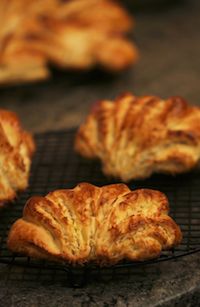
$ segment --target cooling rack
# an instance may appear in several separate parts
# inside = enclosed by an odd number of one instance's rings
[[[5,281],[8,283],[12,281],[16,282],[45,283],[60,282],[73,287],[82,286],[90,280],[101,280],[103,281],[121,279],[122,276],[126,276],[126,281],[131,274],[139,276],[145,272],[149,266],[146,264],[154,264],[161,261],[169,261],[200,251],[200,171],[196,171],[175,177],[162,175],[156,175],[145,181],[137,181],[128,185],[132,189],[145,187],[146,188],[157,189],[165,193],[169,197],[171,211],[170,214],[180,226],[183,233],[183,241],[178,247],[170,251],[163,252],[159,258],[154,260],[140,263],[128,262],[124,262],[108,268],[98,268],[94,266],[90,266],[75,268],[62,264],[60,265],[46,261],[35,260],[27,257],[12,254],[6,247],[6,240],[8,232],[12,223],[22,215],[22,210],[27,199],[33,195],[44,195],[55,189],[66,188],[71,188],[80,182],[89,182],[98,186],[115,182],[117,181],[105,178],[101,171],[100,163],[96,161],[89,161],[77,155],[73,150],[73,145],[75,133],[74,129],[66,131],[50,132],[36,135],[37,150],[33,162],[29,188],[23,193],[19,197],[14,203],[9,205],[1,210],[0,223],[0,263],[5,264],[4,275]]]

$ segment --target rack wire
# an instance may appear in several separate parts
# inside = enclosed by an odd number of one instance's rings
[[[159,258],[153,260],[140,263],[132,262],[123,262],[117,265],[107,268],[99,268],[94,266],[90,266],[75,268],[62,264],[57,264],[42,260],[35,260],[28,257],[13,254],[6,248],[6,240],[10,227],[15,220],[22,216],[22,210],[27,199],[33,195],[45,195],[50,191],[62,188],[71,188],[82,181],[91,183],[99,186],[115,182],[114,180],[106,178],[102,173],[100,163],[96,161],[90,161],[83,158],[76,154],[73,149],[75,129],[66,131],[50,132],[36,135],[37,150],[33,162],[29,188],[23,193],[19,197],[16,201],[1,210],[0,225],[0,264],[6,264],[1,271],[1,275],[7,283],[12,282],[39,283],[63,283],[69,286],[76,287],[81,286],[91,280],[98,280],[103,281],[120,279],[125,277],[128,282],[128,277],[132,274],[138,278],[146,273],[153,266],[147,265],[163,261],[172,260],[200,251],[200,171],[196,170],[187,174],[181,175],[175,177],[162,175],[155,175],[144,181],[137,181],[129,184],[130,189],[141,188],[148,188],[160,190],[168,196],[171,210],[170,214],[180,226],[183,233],[183,241],[178,247],[170,251],[163,252]]]

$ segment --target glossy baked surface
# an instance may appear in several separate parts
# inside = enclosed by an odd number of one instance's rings
[[[174,97],[164,100],[158,97],[152,96],[147,96],[137,97],[129,93],[119,96],[115,101],[101,101],[94,106],[84,122],[78,130],[75,142],[75,149],[82,155],[89,158],[99,158],[102,162],[103,172],[107,175],[122,179],[124,181],[129,181],[132,179],[141,179],[149,177],[153,173],[167,173],[174,174],[188,171],[198,164],[200,157],[200,108],[196,106],[191,105],[181,97]]]
[[[22,218],[17,220],[11,228],[8,239],[8,246],[12,251],[34,257],[80,264],[88,262],[94,262],[101,265],[108,264],[114,264],[121,260],[126,259],[136,261],[140,261],[155,258],[159,256],[162,250],[167,250],[180,243],[182,237],[180,229],[177,225],[168,215],[168,200],[164,194],[156,190],[143,189],[132,191],[124,184],[115,184],[104,186],[100,188],[87,183],[81,183],[73,189],[57,190],[44,197],[32,197],[25,205]]]
[[[2,205],[6,202],[15,199],[17,191],[20,191],[26,189],[28,185],[29,175],[32,155],[35,149],[35,145],[32,136],[21,127],[21,124],[16,114],[12,112],[6,110],[0,109],[0,205]]]

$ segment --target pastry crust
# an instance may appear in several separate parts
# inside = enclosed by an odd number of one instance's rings
[[[154,258],[159,256],[162,250],[167,250],[180,243],[182,237],[180,229],[177,225],[168,215],[169,206],[166,196],[160,192],[155,190],[143,189],[132,191],[124,184],[115,184],[99,187],[86,183],[81,183],[73,189],[57,190],[44,197],[32,197],[26,204],[23,211],[23,217],[17,220],[11,228],[8,238],[8,246],[13,252],[22,253],[32,257],[41,258],[77,264],[81,264],[89,262],[94,262],[101,265],[114,264],[124,259],[135,261],[141,261]]]
[[[166,100],[151,96],[137,97],[129,93],[119,96],[115,101],[102,101],[96,104],[87,118],[84,124],[81,125],[76,135],[75,148],[77,152],[86,157],[91,158],[99,158],[103,166],[103,172],[107,175],[117,177],[124,181],[128,181],[132,179],[142,179],[148,177],[153,173],[167,173],[174,174],[188,171],[198,164],[200,157],[200,107],[189,105],[185,100],[180,97],[172,97]]]
[[[0,84],[16,83],[32,81],[49,78],[50,74],[48,67],[49,63],[63,68],[72,69],[89,69],[97,65],[111,71],[119,71],[127,67],[136,61],[138,56],[137,49],[133,43],[128,41],[125,37],[126,33],[132,28],[133,22],[128,13],[112,0],[70,0],[66,1],[56,0],[36,0],[28,2],[24,0],[1,0],[0,5]]]
[[[0,109],[0,203],[1,207],[5,202],[12,200],[16,197],[16,192],[22,190],[26,189],[28,183],[31,160],[32,155],[35,149],[35,144],[31,134],[23,130],[21,126],[18,118],[15,113],[6,110]]]

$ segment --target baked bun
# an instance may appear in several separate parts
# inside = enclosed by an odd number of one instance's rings
[[[16,193],[27,188],[32,155],[35,149],[34,141],[31,135],[27,132],[22,129],[20,122],[16,114],[9,111],[4,110],[0,109],[0,205],[2,205],[6,202],[12,200],[16,197]]]
[[[188,171],[195,167],[199,161],[200,157],[200,107],[189,105],[185,100],[180,97],[172,97],[166,100],[151,96],[137,97],[131,94],[127,93],[113,101],[101,101],[96,105],[88,116],[84,124],[81,125],[77,134],[75,144],[75,148],[82,156],[90,158],[99,158],[103,166],[103,172],[107,175],[119,178],[124,181],[128,181],[132,179],[142,179],[148,177],[153,173],[167,173],[174,174]]]
[[[59,190],[50,193],[44,197],[32,197],[26,204],[23,211],[23,217],[17,220],[11,228],[8,239],[8,246],[13,252],[25,254],[29,256],[77,264],[92,262],[102,265],[107,264],[114,264],[121,260],[126,259],[134,261],[141,261],[154,258],[159,256],[162,250],[167,250],[180,243],[182,237],[180,229],[176,224],[168,215],[168,201],[164,194],[158,191],[143,189],[132,191],[124,184],[115,184],[101,187],[97,187],[87,183],[81,183],[73,189]]]
[[[48,64],[52,64],[61,68],[87,70],[96,66],[101,66],[104,70],[119,71],[127,67],[136,61],[138,52],[134,44],[125,38],[127,32],[129,32],[133,25],[132,17],[114,1],[110,0],[70,0],[66,1],[56,0],[39,0],[29,1],[27,6],[27,0],[0,0],[0,24],[1,28],[0,33],[0,84],[5,84],[27,82],[49,78],[50,74]]]

